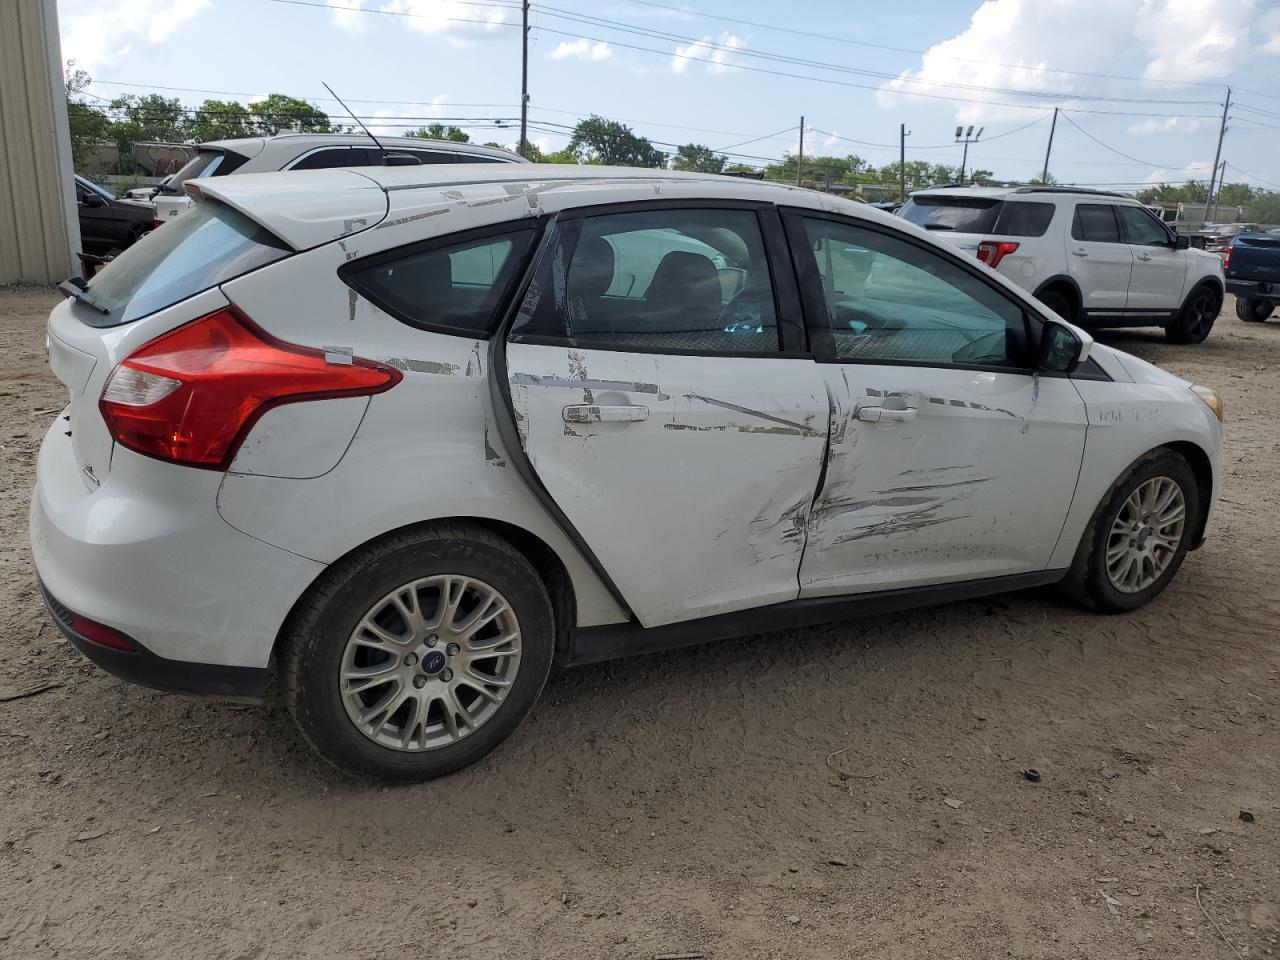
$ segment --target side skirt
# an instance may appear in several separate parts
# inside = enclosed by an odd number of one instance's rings
[[[561,667],[601,662],[628,656],[666,651],[706,642],[813,625],[996,594],[1056,583],[1068,573],[1064,568],[968,581],[828,597],[806,598],[646,629],[634,621],[575,629],[567,656],[562,657]]]
[[[1096,310],[1082,310],[1080,316],[1080,322],[1088,328],[1127,328],[1165,326],[1178,316],[1179,311],[1148,310],[1140,311]]]

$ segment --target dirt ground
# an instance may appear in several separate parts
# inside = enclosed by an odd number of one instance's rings
[[[1108,337],[1109,341],[1224,393],[1229,418],[1224,487],[1212,536],[1158,601],[1131,616],[1102,617],[1076,610],[1047,589],[568,671],[553,678],[531,718],[507,745],[474,768],[428,786],[387,788],[350,781],[311,757],[278,702],[259,709],[193,701],[125,685],[87,664],[47,623],[33,583],[27,540],[28,499],[38,441],[64,399],[44,360],[43,325],[54,294],[34,290],[0,293],[0,854],[0,956],[124,958],[648,957],[697,950],[712,958],[1258,958],[1280,954],[1280,325],[1243,325],[1229,304],[1207,343],[1169,347],[1156,330]],[[1030,765],[1043,772],[1037,784],[1020,775]]]

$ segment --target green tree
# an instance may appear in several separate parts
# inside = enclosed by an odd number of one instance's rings
[[[688,144],[678,147],[673,160],[673,169],[677,170],[710,173],[722,173],[728,160],[724,155],[716,153],[706,146],[695,144]]]
[[[464,143],[470,143],[470,136],[457,126],[446,126],[437,122],[405,134],[407,137],[450,141]]]
[[[592,115],[576,125],[565,152],[577,162],[586,163],[641,167],[665,167],[668,155],[654,148],[648,140],[635,134],[631,129],[623,124]]]
[[[974,185],[995,185],[994,175],[992,171],[983,169],[973,169],[965,174],[966,183]]]
[[[307,133],[328,133],[336,130],[327,114],[306,101],[273,92],[261,101],[251,104],[249,108],[259,133],[273,135],[282,131],[293,131]]]
[[[1264,223],[1280,223],[1280,192],[1268,191],[1259,191],[1255,195],[1250,205],[1252,209],[1253,217],[1258,221]]]
[[[1167,184],[1160,184],[1140,191],[1137,195],[1137,199],[1144,203],[1203,203],[1207,201],[1208,195],[1208,186],[1206,182],[1198,181],[1187,181],[1184,185],[1178,186]]]
[[[66,99],[73,164],[76,169],[81,168],[95,144],[108,139],[109,118],[103,111],[86,102],[86,90],[93,80],[86,71],[75,69],[74,62],[69,60],[66,65],[65,75]]]
[[[250,137],[258,132],[257,121],[249,109],[238,102],[206,99],[193,113],[185,132],[189,139],[199,142]]]
[[[1245,206],[1252,203],[1256,195],[1256,190],[1246,183],[1232,183],[1223,185],[1218,193],[1218,202],[1224,206]]]

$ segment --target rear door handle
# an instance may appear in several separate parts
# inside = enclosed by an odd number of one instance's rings
[[[570,405],[563,408],[562,419],[567,423],[628,422],[636,422],[646,420],[649,414],[649,408],[641,405]]]
[[[1072,251],[1072,255],[1079,257],[1087,257],[1089,254],[1085,249],[1081,248],[1077,248]]]
[[[1142,253],[1137,255],[1137,259],[1141,261],[1148,261],[1152,260],[1152,256],[1146,253]]]
[[[907,422],[915,419],[917,412],[916,408],[894,409],[886,408],[879,406],[862,406],[857,409],[856,416],[858,420],[868,422]]]

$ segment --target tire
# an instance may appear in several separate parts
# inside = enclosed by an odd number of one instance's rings
[[[1042,304],[1069,322],[1074,323],[1076,320],[1075,316],[1076,312],[1073,308],[1071,299],[1065,293],[1058,289],[1050,289],[1037,296]]]
[[[553,610],[545,587],[528,560],[505,541],[483,529],[461,524],[441,524],[390,536],[351,555],[333,567],[300,603],[287,626],[281,663],[285,702],[304,737],[325,760],[344,771],[389,781],[416,782],[442,776],[478,761],[506,739],[525,717],[538,698],[551,667],[554,648]],[[500,612],[471,639],[449,628],[481,608],[486,589],[496,595]],[[516,639],[490,647],[501,652],[488,658],[475,656],[475,671],[467,669],[467,649],[513,633]],[[439,623],[443,596],[457,589],[456,618]],[[400,613],[408,603],[418,612],[416,632]],[[358,725],[356,715],[370,713],[367,733]],[[502,680],[502,685],[475,681],[480,675]],[[379,703],[393,703],[391,711],[373,713]],[[343,679],[359,672],[364,679]]]
[[[1222,305],[1222,296],[1216,289],[1206,284],[1193,289],[1177,316],[1165,329],[1166,338],[1169,342],[1177,344],[1198,344],[1205,340],[1213,326]]]
[[[1259,298],[1249,298],[1237,297],[1235,307],[1238,318],[1246,322],[1262,323],[1266,321],[1272,313],[1275,305],[1272,301]]]
[[[1199,524],[1201,507],[1200,494],[1194,472],[1184,457],[1168,448],[1161,448],[1148,453],[1135,462],[1110,489],[1097,509],[1083,535],[1071,568],[1063,583],[1064,588],[1073,598],[1101,612],[1114,613],[1130,611],[1145,605],[1163,591],[1181,566]],[[1162,480],[1178,486],[1182,498],[1183,514],[1175,547],[1169,552],[1154,547],[1152,553],[1160,556],[1165,564],[1150,583],[1133,583],[1128,590],[1118,586],[1114,575],[1108,571],[1108,546],[1118,548],[1123,544],[1123,535],[1115,532],[1122,513],[1130,517],[1130,499],[1140,488],[1160,490],[1146,485]],[[1142,537],[1143,542],[1157,542],[1156,536]],[[1158,529],[1147,523],[1147,529]]]

